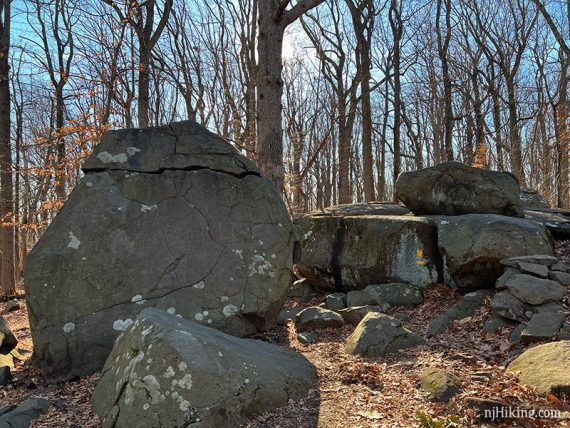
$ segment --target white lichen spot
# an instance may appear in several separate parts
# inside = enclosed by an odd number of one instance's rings
[[[229,297],[227,296],[221,296],[220,301],[224,303],[229,301]]]
[[[175,373],[174,369],[170,366],[169,366],[163,375],[164,378],[169,378],[174,376],[175,374]]]
[[[65,333],[69,333],[71,332],[75,329],[75,325],[72,323],[67,323],[63,326],[63,330]]]
[[[142,295],[138,294],[134,296],[133,296],[131,300],[131,302],[135,303],[140,305],[145,303],[146,300],[143,300],[143,299]]]
[[[70,231],[68,235],[70,240],[67,246],[69,248],[71,248],[77,250],[79,247],[81,243],[79,239],[76,237],[72,231]]]
[[[203,321],[204,319],[204,315],[200,312],[195,315],[195,319],[198,321]]]
[[[179,407],[181,411],[186,412],[191,408],[190,403],[186,400],[182,400]]]
[[[249,267],[249,275],[250,277],[256,274],[262,275],[266,275],[272,278],[275,276],[275,271],[274,273],[273,265],[268,261],[261,255],[257,254],[253,256],[252,262]]]
[[[223,357],[223,353],[219,351],[218,352],[218,356]]]
[[[205,285],[204,281],[200,281],[199,283],[193,285],[193,288],[198,289],[204,289]]]
[[[450,223],[447,221],[441,221],[440,224],[442,225],[446,225]]]
[[[188,374],[185,374],[183,378],[178,381],[178,385],[180,388],[191,389],[192,387],[192,378],[191,374],[187,373]]]
[[[130,146],[131,147],[128,147],[126,151],[129,156],[133,156],[137,153],[141,151],[139,148]]]
[[[87,181],[86,184],[87,187],[92,187],[93,185],[93,183],[89,181]]]
[[[143,410],[148,410],[150,407],[151,406],[147,403],[146,402],[143,406]]]
[[[224,316],[228,317],[233,316],[236,314],[237,314],[238,310],[236,306],[231,304],[229,305],[228,305],[223,308],[223,312]]]
[[[173,307],[169,307],[171,308],[168,308],[166,312],[173,315],[176,313],[176,309]]]
[[[243,260],[243,250],[234,249],[233,252],[236,254]]]
[[[113,329],[117,331],[124,331],[133,324],[133,320],[129,318],[125,320],[123,320],[119,319],[113,322]]]
[[[212,324],[213,322],[213,320],[212,319],[208,319],[207,322],[208,324]]]
[[[155,204],[151,206],[148,206],[144,204],[141,204],[141,206],[140,211],[144,213],[150,212],[151,211],[157,209],[158,206]]]
[[[187,364],[183,361],[178,364],[178,369],[181,371],[185,371],[187,368]]]
[[[245,384],[249,384],[250,383],[250,379],[245,379],[244,382]]]
[[[101,162],[105,164],[112,163],[125,163],[128,161],[128,157],[126,153],[122,153],[115,155],[113,155],[105,150],[97,155],[97,157]]]

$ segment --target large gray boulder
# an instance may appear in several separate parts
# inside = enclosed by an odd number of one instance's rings
[[[548,202],[543,195],[539,194],[537,190],[524,187],[520,189],[520,195],[521,203],[525,208],[529,207],[540,208],[551,208]]]
[[[101,368],[118,334],[130,325],[143,308],[153,306],[241,337],[272,325],[281,307],[291,283],[294,248],[297,244],[292,224],[282,200],[271,184],[259,175],[254,165],[223,140],[195,123],[182,122],[158,128],[121,130],[107,133],[83,167],[85,175],[75,188],[68,201],[28,257],[25,272],[26,288],[32,334],[38,363],[49,382],[85,375]]]
[[[397,282],[409,283],[421,287],[437,282],[441,261],[437,246],[437,231],[433,220],[424,218],[405,216],[373,215],[347,216],[309,214],[296,219],[295,224],[302,242],[302,257],[296,266],[300,274],[308,279],[313,286],[323,291],[346,291],[362,289],[370,284]]]
[[[118,338],[106,363],[92,398],[93,410],[101,417],[103,428],[120,427],[238,427],[250,416],[263,413],[287,405],[290,399],[296,400],[306,397],[310,389],[318,389],[317,371],[305,358],[291,350],[260,341],[236,338],[192,321],[181,319],[154,308],[148,308],[139,314],[135,322]]]
[[[459,162],[446,162],[414,172],[401,173],[396,182],[396,196],[407,207],[417,215],[432,214],[451,215],[476,214],[497,214],[520,217],[524,216],[519,195],[520,191],[518,182],[514,175],[507,173],[474,168]]]
[[[505,258],[538,254],[553,255],[552,241],[549,233],[542,226],[524,219],[488,214],[473,214],[464,216],[444,217],[438,218],[438,244],[443,258],[444,272],[444,280],[446,284],[464,289],[492,288],[496,280],[503,274],[503,267],[499,261]]]

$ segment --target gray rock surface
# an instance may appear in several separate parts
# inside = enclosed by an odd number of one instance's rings
[[[399,204],[395,204],[391,202],[362,202],[364,203],[340,204],[319,210],[311,211],[310,216],[344,216],[367,215],[387,215],[391,216],[396,215],[403,215],[410,214],[410,210],[404,206]]]
[[[506,267],[502,275],[496,280],[495,284],[495,288],[499,290],[503,290],[506,289],[506,282],[514,277],[515,275],[520,274],[520,271],[517,269],[509,267]]]
[[[520,188],[520,195],[521,203],[525,208],[529,207],[533,208],[550,208],[549,204],[543,195],[539,194],[537,190],[532,189],[528,188]]]
[[[459,162],[446,162],[414,172],[401,173],[396,182],[396,197],[417,215],[434,214],[449,215],[478,214],[497,214],[520,217],[524,216],[520,199],[520,190],[518,182],[512,174],[475,168],[466,165]]]
[[[423,302],[423,294],[420,288],[410,284],[402,283],[388,283],[386,284],[373,284],[368,286],[362,290],[352,291],[347,294],[347,306],[350,307],[356,306],[377,305],[383,308],[383,311],[387,311],[390,307],[399,306],[407,307],[417,305]]]
[[[308,281],[305,278],[294,281],[288,293],[288,297],[307,298],[311,296],[315,295],[316,291]]]
[[[421,384],[421,389],[427,393],[427,397],[430,401],[439,402],[447,402],[460,391],[459,380],[457,376],[452,373],[436,368],[428,367],[419,374],[419,380]]]
[[[566,288],[555,281],[546,279],[537,278],[529,275],[522,274],[515,276],[511,279],[507,281],[505,285],[511,294],[524,303],[535,305],[540,305],[544,303],[559,301],[563,298]]]
[[[9,366],[0,366],[0,386],[6,386],[12,379],[11,371]]]
[[[399,350],[416,346],[425,343],[424,339],[402,326],[402,322],[398,319],[385,314],[373,313],[368,313],[362,320],[346,341],[345,348],[348,353],[370,358],[374,358],[398,351]]]
[[[10,352],[15,348],[18,343],[18,341],[16,337],[9,327],[7,323],[1,315],[0,317],[0,353],[4,354],[8,354]]]
[[[298,313],[295,318],[295,323],[297,331],[302,332],[300,331],[331,328],[338,328],[344,326],[344,320],[342,316],[333,311],[319,307],[309,307]]]
[[[484,332],[494,332],[502,328],[511,327],[514,325],[514,322],[499,315],[494,313],[491,313],[484,323],[483,328]]]
[[[419,217],[376,215],[348,216],[325,216],[309,214],[295,220],[295,225],[302,243],[302,257],[295,267],[315,288],[326,291],[348,291],[361,289],[370,284],[378,284],[392,282],[401,282],[408,283],[421,287],[437,282],[441,268],[441,260],[437,246],[437,231],[433,220]]]
[[[512,343],[520,343],[522,334],[525,331],[526,327],[526,323],[521,323],[513,329],[509,337],[509,341]]]
[[[549,267],[557,263],[559,261],[555,256],[551,255],[533,254],[535,255],[520,256],[512,257],[501,260],[501,264],[507,267],[515,268],[520,270],[521,263],[540,264]]]
[[[337,311],[343,318],[345,322],[354,326],[357,326],[364,317],[369,313],[373,312],[378,313],[382,313],[386,310],[380,306],[376,305],[367,305],[363,306],[358,306],[350,307]]]
[[[543,313],[535,314],[527,324],[520,337],[521,342],[526,344],[544,340],[552,339],[557,334],[563,323],[565,318],[565,313],[549,312],[547,313]]]
[[[520,262],[519,265],[520,271],[523,273],[532,275],[541,278],[548,278],[549,274],[549,267],[539,264],[532,263],[528,263]]]
[[[478,290],[467,294],[457,303],[445,312],[433,320],[429,326],[426,333],[426,337],[431,337],[440,334],[448,328],[453,321],[463,319],[472,316],[484,304],[486,297],[491,294],[489,290]]]
[[[462,216],[442,218],[438,219],[438,243],[444,262],[444,279],[446,284],[466,289],[492,288],[504,270],[500,261],[511,257],[538,254],[553,255],[553,250],[550,235],[543,227],[524,219],[494,215],[473,214]]]
[[[564,238],[570,237],[570,211],[558,209],[536,208],[533,208],[525,210],[525,217],[530,220],[547,228],[551,233],[557,237]]]
[[[347,295],[343,293],[334,293],[326,296],[325,299],[325,304],[326,308],[335,311],[346,308],[347,304]]]
[[[236,335],[242,336],[272,326],[291,285],[291,271],[297,239],[284,204],[270,182],[260,177],[254,165],[223,140],[195,123],[182,122],[157,128],[121,130],[107,133],[83,167],[85,175],[77,185],[65,205],[27,258],[25,278],[32,334],[38,362],[49,383],[91,373],[101,368],[116,338],[144,307],[157,307]]]
[[[118,338],[106,363],[92,398],[93,409],[101,418],[103,427],[180,427],[184,426],[211,427],[240,426],[248,417],[288,405],[289,399],[297,400],[305,397],[310,389],[318,387],[316,370],[305,358],[291,350],[264,342],[233,337],[195,322],[181,319],[154,308],[148,308],[139,314],[135,322]]]
[[[297,336],[298,339],[300,343],[305,344],[311,344],[315,342],[316,341],[316,337],[314,333],[310,332],[300,332]]]
[[[0,409],[0,427],[13,428],[29,428],[33,420],[48,410],[51,405],[56,402],[52,400],[47,400],[40,398],[31,398],[16,406],[10,406],[7,408]]]
[[[557,271],[552,271],[549,273],[549,277],[564,286],[570,286],[570,273]]]
[[[21,307],[21,306],[20,302],[16,299],[11,299],[11,300],[7,302],[5,307],[4,312],[7,313],[18,311]]]
[[[524,303],[519,300],[508,291],[506,290],[496,293],[491,302],[491,306],[494,313],[506,319],[514,321],[523,322],[528,320],[528,316],[526,315],[528,308]]]

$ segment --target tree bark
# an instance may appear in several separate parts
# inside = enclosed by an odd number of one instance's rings
[[[10,90],[9,67],[10,34],[11,12],[11,0],[3,0],[0,4],[0,213],[2,250],[1,271],[1,289],[3,295],[15,295],[14,260],[14,230],[13,221],[14,211],[12,165],[10,105],[11,105]]]

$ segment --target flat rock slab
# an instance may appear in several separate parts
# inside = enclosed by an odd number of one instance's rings
[[[233,337],[195,322],[181,319],[154,308],[148,308],[141,312],[132,326],[120,336],[108,358],[92,398],[93,408],[103,422],[103,427],[184,426],[214,427],[239,426],[249,417],[287,405],[289,399],[297,400],[306,397],[308,390],[318,388],[316,369],[305,358],[291,350],[264,342]]]
[[[548,267],[540,264],[528,263],[521,262],[519,265],[520,271],[523,273],[528,274],[542,278],[548,278],[549,274],[549,270]]]
[[[384,308],[383,311],[385,311],[392,307],[399,306],[408,307],[417,305],[423,302],[423,294],[420,288],[410,284],[400,283],[389,283],[385,284],[374,284],[367,286],[364,290],[352,291],[347,294],[347,306],[351,307],[356,306],[376,305]]]
[[[570,237],[570,211],[555,209],[539,208],[525,209],[525,217],[528,219],[549,229],[552,234],[557,237],[564,238]]]
[[[530,317],[526,314],[531,310],[526,305],[514,296],[507,290],[505,290],[498,293],[496,293],[491,302],[491,306],[494,313],[506,319],[514,321],[523,322],[527,321]]]
[[[463,319],[472,316],[478,309],[482,307],[487,296],[488,296],[492,293],[488,290],[479,290],[467,294],[457,303],[445,312],[432,321],[427,330],[426,337],[431,337],[442,333],[450,326],[453,321]]]
[[[295,220],[295,225],[302,243],[302,256],[296,267],[303,277],[307,278],[312,285],[321,290],[343,292],[362,289],[368,285],[394,282],[407,283],[420,287],[424,287],[438,281],[441,264],[441,259],[437,246],[437,231],[433,220],[419,217],[378,215],[344,216],[323,216],[308,214]]]
[[[566,340],[552,342],[540,345],[527,350],[507,366],[510,372],[519,372],[519,380],[521,383],[535,387],[540,394],[544,395],[551,393],[559,397],[570,394],[570,341]]]
[[[338,313],[342,316],[346,323],[356,326],[360,323],[363,318],[369,313],[381,313],[385,312],[385,308],[377,305],[366,305],[364,306],[358,306],[346,308],[338,311]]]
[[[538,278],[528,275],[520,274],[522,275],[516,275],[505,284],[510,293],[524,303],[535,305],[540,305],[549,302],[561,301],[567,289],[556,281]]]
[[[31,329],[38,362],[48,382],[55,382],[92,373],[102,367],[116,337],[130,325],[143,308],[151,305],[239,336],[250,334],[273,325],[291,284],[291,271],[295,249],[298,245],[290,218],[281,198],[269,181],[259,176],[253,164],[222,139],[194,123],[183,122],[157,128],[114,131],[106,134],[84,166],[85,175],[77,185],[64,206],[27,258],[25,279]]]
[[[565,314],[558,312],[547,312],[543,313],[535,314],[527,324],[525,329],[521,333],[520,339],[522,343],[529,343],[551,339],[558,333],[565,319]]]
[[[362,320],[346,341],[345,348],[348,353],[358,355],[369,358],[375,358],[404,349],[413,347],[424,343],[426,341],[421,337],[402,326],[402,322],[398,319],[385,314],[373,313],[368,313]]]
[[[430,401],[439,402],[447,402],[460,391],[459,380],[457,376],[452,373],[440,369],[427,367],[419,375],[419,380],[421,383],[421,389],[427,393],[427,397]]]
[[[495,215],[473,214],[462,216],[438,218],[438,243],[444,262],[444,280],[446,284],[464,289],[492,288],[503,272],[502,260],[516,256],[521,256],[538,254],[553,255],[552,241],[547,231],[541,226],[524,219]]]
[[[435,214],[448,215],[479,214],[497,214],[520,217],[524,216],[520,198],[520,190],[518,182],[512,174],[475,168],[471,167],[459,162],[446,162],[417,171],[401,173],[396,182],[396,197],[417,215]]]
[[[332,328],[341,328],[344,324],[344,318],[336,312],[319,307],[309,307],[298,313],[295,318],[295,324],[298,331]]]
[[[47,411],[51,405],[56,402],[53,400],[47,400],[39,398],[31,398],[16,406],[12,406],[0,410],[0,426],[10,428],[28,428],[34,419]]]
[[[570,286],[570,273],[557,271],[552,271],[549,273],[549,277],[564,286]]]
[[[312,211],[309,215],[314,216],[344,216],[367,215],[406,215],[412,213],[405,206],[388,202],[363,202],[365,203],[340,204],[319,210]]]

